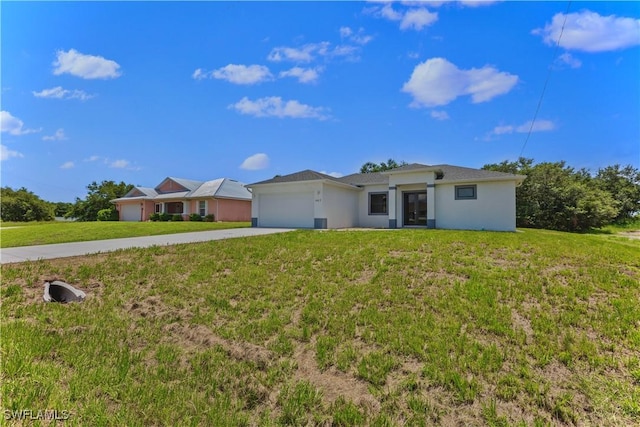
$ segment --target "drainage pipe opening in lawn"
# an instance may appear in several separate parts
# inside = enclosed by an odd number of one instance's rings
[[[84,292],[62,281],[55,280],[53,281],[46,281],[43,298],[47,302],[58,302],[62,303],[73,302],[81,302],[85,299],[86,295]]]

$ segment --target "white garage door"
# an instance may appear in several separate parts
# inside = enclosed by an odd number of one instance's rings
[[[120,211],[120,221],[140,221],[141,209],[140,204],[135,204],[131,205],[125,205],[121,206]]]
[[[313,192],[305,192],[303,193],[273,194],[261,194],[259,200],[259,206],[258,227],[264,227],[303,228],[314,228],[314,219]]]

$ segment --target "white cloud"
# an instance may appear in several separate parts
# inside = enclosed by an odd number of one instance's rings
[[[197,68],[192,75],[192,78],[197,80],[201,80],[205,78],[207,78],[207,72],[201,69],[201,68]]]
[[[320,107],[314,107],[301,103],[296,100],[283,101],[281,97],[265,97],[253,101],[245,97],[236,103],[228,106],[229,109],[234,109],[240,113],[257,117],[299,118],[312,118],[324,120],[330,117],[324,113],[325,108]]]
[[[450,119],[450,117],[446,111],[437,110],[433,110],[430,112],[430,116],[435,119],[441,121]]]
[[[75,167],[74,162],[70,161],[66,162],[60,166],[60,169],[70,169]]]
[[[0,159],[2,162],[14,157],[17,158],[25,157],[22,154],[16,151],[10,149],[4,145],[0,144]]]
[[[560,65],[562,67],[563,65],[567,65],[571,68],[579,68],[582,66],[582,62],[578,59],[574,57],[570,54],[570,53],[566,52],[562,54],[557,58],[556,63]]]
[[[272,49],[267,58],[269,61],[278,62],[286,61],[299,62],[311,62],[314,58],[314,54],[320,54],[325,53],[329,45],[328,41],[322,43],[312,44],[308,44],[299,48],[285,47],[279,47]]]
[[[208,72],[200,68],[195,71],[192,76],[194,79],[199,80],[206,78],[214,78],[228,81],[235,84],[250,85],[259,83],[273,79],[273,76],[266,66],[258,65],[247,65],[228,64],[227,66]]]
[[[435,23],[438,19],[438,12],[431,12],[427,9],[423,7],[414,8],[410,8],[405,11],[398,11],[394,9],[391,3],[387,3],[376,11],[376,15],[385,19],[392,21],[399,21],[401,30],[414,29],[419,31]]]
[[[520,125],[503,125],[497,126],[492,130],[491,134],[495,135],[499,135],[517,133],[528,133],[531,129],[531,132],[536,132],[551,131],[556,129],[556,125],[553,121],[549,120],[538,120],[534,122],[533,127],[530,120]]]
[[[364,34],[364,29],[360,28],[356,33],[349,27],[341,27],[339,31],[341,38],[346,39],[350,41],[359,45],[365,45],[373,40],[373,36],[368,35]]]
[[[345,57],[348,59],[356,59],[355,54],[359,48],[355,46],[343,45],[332,47],[331,43],[324,41],[325,42],[307,44],[299,48],[287,47],[276,47],[270,52],[267,58],[269,61],[278,62],[288,61],[298,63],[308,63],[313,61],[318,57],[330,58]]]
[[[339,31],[340,32],[340,36],[343,38],[351,36],[353,33],[352,29],[349,27],[341,27]]]
[[[319,77],[320,68],[308,68],[294,67],[286,71],[279,72],[279,77],[293,77],[297,78],[300,83],[311,83],[316,81]]]
[[[0,111],[0,128],[1,132],[5,132],[15,136],[18,136],[41,131],[41,129],[24,129],[24,123],[19,119],[13,116],[7,111]]]
[[[334,172],[320,171],[320,173],[331,176],[335,178],[340,178],[344,176],[342,173],[338,172]]]
[[[379,11],[379,15],[384,18],[393,21],[398,21],[402,20],[403,14],[394,10],[391,3],[388,3],[383,6]]]
[[[459,3],[464,6],[471,7],[476,7],[487,6],[492,5],[499,2],[501,0],[459,0]]]
[[[64,89],[60,86],[52,88],[43,90],[39,92],[32,91],[33,95],[40,98],[67,99],[78,99],[82,101],[88,100],[94,96],[87,93],[81,90],[70,90]]]
[[[86,79],[103,79],[118,78],[121,74],[119,71],[120,65],[114,61],[106,59],[100,56],[88,55],[80,53],[73,48],[66,52],[61,50],[56,52],[57,59],[53,63],[54,69],[53,71],[54,75],[58,75],[67,73],[79,77]]]
[[[448,104],[460,96],[470,95],[473,103],[479,103],[488,101],[495,97],[509,92],[518,81],[518,77],[505,72],[501,72],[490,66],[477,69],[463,70],[443,58],[432,58],[416,66],[409,80],[403,86],[402,91],[411,94],[414,99],[411,106],[416,107],[430,107]]]
[[[130,163],[128,160],[120,159],[109,163],[109,167],[113,168],[122,169],[126,169],[130,168]]]
[[[561,31],[562,35],[560,46],[569,50],[578,50],[588,52],[598,52],[619,50],[640,44],[640,19],[613,16],[602,16],[597,13],[587,10],[566,15],[561,13],[554,15],[551,22],[544,27],[533,30],[533,34],[542,36],[545,44],[556,46]]]
[[[510,125],[499,125],[501,126],[496,126],[492,132],[493,134],[498,135],[505,134],[509,134],[513,133],[514,129],[514,126]]]
[[[430,12],[424,8],[420,8],[416,9],[411,9],[406,12],[403,17],[400,24],[400,29],[404,30],[409,29],[414,29],[419,31],[428,26],[432,24],[438,20],[438,13]]]
[[[64,133],[64,129],[61,128],[56,131],[54,135],[48,136],[43,136],[42,140],[47,141],[57,141],[66,140],[67,138],[65,134]]]
[[[96,155],[94,155],[87,158],[83,160],[86,162],[92,162],[97,161],[101,159],[101,157]]]
[[[533,127],[531,120],[515,128],[515,131],[519,133],[527,133],[531,129],[532,132],[538,132],[556,130],[556,125],[552,121],[548,120],[537,120],[533,123]]]
[[[245,159],[240,166],[241,169],[250,170],[258,170],[267,168],[269,165],[269,159],[266,153],[257,153]]]
[[[327,56],[334,57],[344,57],[349,60],[356,61],[360,59],[357,55],[359,48],[355,46],[347,45],[339,45],[341,46],[336,46],[333,50],[329,52]]]

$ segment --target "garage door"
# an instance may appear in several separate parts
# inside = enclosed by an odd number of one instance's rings
[[[139,204],[132,205],[125,205],[121,206],[120,211],[120,221],[140,221],[141,209]]]
[[[303,228],[313,228],[314,224],[314,219],[313,192],[306,192],[302,193],[274,194],[261,194],[259,198],[259,206],[258,227],[264,227]]]

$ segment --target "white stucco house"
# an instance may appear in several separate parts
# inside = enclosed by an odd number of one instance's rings
[[[431,166],[413,163],[380,173],[354,174],[338,178],[310,170],[306,170],[247,185],[252,190],[251,217],[252,227],[276,227],[329,229],[356,227],[389,228],[418,227],[428,228],[515,231],[516,225],[516,199],[515,190],[526,177],[519,175],[448,165]]]

